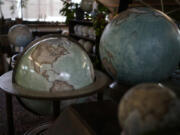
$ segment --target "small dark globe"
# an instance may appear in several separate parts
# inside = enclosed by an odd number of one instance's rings
[[[180,33],[178,28],[174,22],[168,16],[161,12],[157,10],[146,8],[135,8],[129,9],[121,13],[112,20],[106,27],[102,35],[100,42],[100,55],[102,63],[106,70],[114,79],[122,82],[128,84],[135,84],[145,82],[157,82],[168,78],[171,73],[175,70],[180,58]]]
[[[22,47],[26,47],[33,39],[32,33],[26,25],[20,24],[19,24],[12,26],[9,30],[8,34],[8,38],[10,43],[15,46]]]

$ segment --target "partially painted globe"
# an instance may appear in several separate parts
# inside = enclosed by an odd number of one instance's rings
[[[15,69],[13,75],[13,80],[15,84],[24,88],[24,90],[39,91],[54,92],[58,91],[65,92],[70,92],[89,85],[94,82],[94,70],[91,62],[87,54],[81,49],[77,43],[73,41],[66,37],[61,36],[57,37],[56,36],[52,37],[43,38],[33,45],[26,50],[16,64]],[[24,98],[21,98],[21,101],[29,108],[35,112],[39,114],[52,114],[53,109],[52,106],[52,102],[48,101],[32,100]]]
[[[112,20],[106,27],[102,35],[100,42],[100,57],[103,65],[106,70],[114,79],[127,84],[135,84],[145,82],[157,82],[168,78],[175,69],[179,61],[180,55],[180,32],[173,20],[163,13],[157,10],[147,8],[140,7],[136,8],[129,9],[121,13]]]
[[[8,34],[8,38],[10,43],[15,46],[22,47],[26,47],[33,39],[32,32],[29,30],[28,26],[22,24],[18,24],[13,26],[9,29]]]
[[[151,133],[156,133],[157,131],[161,131],[165,130],[167,131],[172,129],[175,130],[179,129],[180,123],[180,102],[173,91],[161,85],[148,83],[144,83],[136,86],[130,89],[123,97],[120,102],[119,106],[118,115],[121,128],[122,127],[123,131],[122,135],[154,135]],[[173,131],[172,130],[171,135]]]

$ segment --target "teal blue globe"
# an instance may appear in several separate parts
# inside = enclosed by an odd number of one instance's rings
[[[53,37],[48,37],[36,42],[30,47],[24,51],[21,57],[15,66],[15,69],[13,75],[13,79],[15,84],[21,87],[26,91],[39,91],[52,93],[53,92],[62,92],[70,93],[77,90],[81,88],[89,85],[94,82],[94,71],[93,66],[88,56],[83,49],[81,49],[77,43],[73,41],[66,37],[57,36],[51,36]],[[25,105],[27,107],[39,114],[51,114],[53,110],[53,103],[50,101],[33,100],[25,98],[21,98],[21,100]]]
[[[160,11],[148,8],[138,7],[140,8],[135,8],[129,9],[121,13],[112,20],[106,27],[102,35],[100,42],[100,57],[103,65],[106,70],[114,79],[127,84],[135,84],[145,82],[157,82],[168,78],[175,69],[178,64],[180,56],[180,32],[178,28],[171,18],[166,15]]]

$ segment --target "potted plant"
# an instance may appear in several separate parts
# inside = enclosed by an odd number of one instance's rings
[[[66,20],[65,23],[68,24],[69,24],[69,21],[76,18],[75,17],[76,8],[78,8],[78,4],[73,3],[65,0],[61,0],[63,1],[63,7],[60,11],[59,13],[65,16],[66,16]]]
[[[99,3],[98,2],[98,6],[95,12],[96,12],[92,19],[93,25],[94,28],[96,32],[96,36],[100,38],[101,35],[107,23],[106,16],[107,18],[107,16],[110,12],[106,7]]]

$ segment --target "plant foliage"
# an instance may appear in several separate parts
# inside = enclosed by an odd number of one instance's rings
[[[63,2],[63,7],[60,11],[59,13],[65,16],[66,16],[66,24],[69,24],[69,21],[73,19],[75,19],[75,15],[76,9],[80,6],[78,4],[71,2],[65,1],[67,0],[62,0]]]

